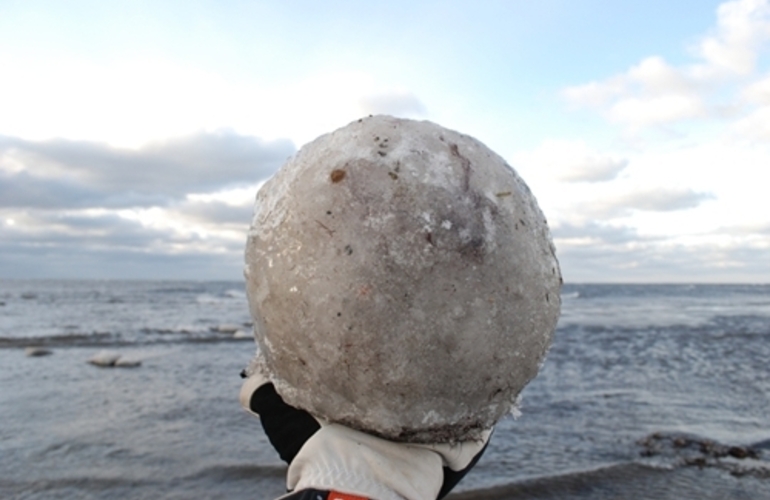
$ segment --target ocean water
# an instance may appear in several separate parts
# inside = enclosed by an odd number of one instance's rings
[[[256,420],[238,407],[239,373],[255,352],[242,282],[0,281],[0,499],[132,499],[136,498],[269,499],[284,493],[284,469]],[[483,459],[458,487],[454,499],[653,498],[770,499],[770,285],[567,285],[563,289],[563,312],[551,351],[539,376],[524,391],[520,417],[501,420]],[[142,364],[132,368],[99,368],[86,361],[104,349]],[[30,358],[24,350],[32,345],[46,349],[52,354]]]

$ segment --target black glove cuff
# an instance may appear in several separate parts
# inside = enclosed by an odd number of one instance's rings
[[[459,471],[455,471],[448,467],[443,467],[443,472],[444,476],[443,483],[438,495],[437,500],[440,500],[446,496],[462,479],[477,463],[487,448],[488,442],[471,461],[466,468]]]
[[[265,433],[273,446],[278,452],[281,459],[289,465],[306,441],[320,428],[320,424],[308,412],[287,405],[276,391],[272,382],[259,387],[252,395],[249,404],[251,410],[259,415]]]

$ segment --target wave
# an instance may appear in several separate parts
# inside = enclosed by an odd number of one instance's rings
[[[235,464],[231,465],[219,465],[206,468],[196,473],[192,477],[199,479],[206,478],[218,481],[239,480],[245,480],[259,478],[274,478],[282,481],[286,474],[286,467],[281,465],[263,465],[241,464]]]
[[[133,480],[121,477],[111,478],[83,477],[75,477],[73,478],[39,479],[30,482],[0,479],[0,492],[4,498],[22,498],[26,499],[41,498],[99,498],[98,494],[119,488],[130,489],[140,486],[153,486],[158,483],[151,481]]]
[[[89,334],[71,334],[40,336],[8,337],[0,337],[0,349],[9,348],[19,348],[38,347],[42,348],[89,347],[116,347],[197,343],[217,343],[253,341],[253,335],[242,335],[240,331],[233,334],[224,335],[220,333],[214,332],[198,336],[193,336],[177,331],[155,331],[157,335],[149,337],[145,336],[132,338],[127,338],[104,332]]]
[[[678,500],[682,498],[696,498],[710,500],[729,498],[770,498],[770,482],[767,477],[757,476],[747,477],[714,467],[704,466],[667,466],[633,462],[623,462],[588,470],[530,478],[491,487],[458,492],[448,496],[446,500],[552,500],[568,498],[579,500],[639,499]],[[129,498],[166,497],[166,493],[174,493],[173,498],[188,498],[187,494],[194,494],[193,498],[207,498],[220,497],[228,491],[227,498],[276,498],[280,493],[286,472],[285,466],[236,463],[205,467],[194,472],[164,479],[126,476],[99,477],[83,476],[15,481],[0,478],[0,491],[12,497],[23,494],[25,498],[45,498],[54,493],[57,498],[79,498],[83,496],[94,498]]]
[[[770,462],[763,458],[770,446],[770,439],[747,445],[728,445],[693,434],[658,432],[639,440],[636,444],[641,448],[639,460],[616,463],[588,470],[573,471],[563,474],[534,477],[488,488],[471,490],[450,495],[447,500],[559,499],[563,498],[600,500],[621,498],[648,499],[671,499],[692,498],[709,499],[738,498],[770,498]]]
[[[233,464],[212,466],[187,475],[172,475],[166,478],[137,476],[133,474],[101,476],[97,475],[79,475],[66,477],[44,478],[37,478],[29,480],[11,480],[0,477],[0,495],[4,499],[13,498],[36,499],[60,498],[125,499],[152,498],[264,498],[269,499],[276,498],[284,492],[284,480],[286,468],[282,466]]]
[[[696,498],[710,500],[730,498],[770,498],[770,482],[763,480],[746,480],[740,475],[713,468],[703,467],[680,467],[668,468],[633,462],[612,465],[596,469],[552,476],[538,477],[504,485],[456,493],[448,496],[446,500],[537,500],[576,499],[594,500],[637,499],[678,500],[685,498]]]
[[[98,332],[100,333],[80,334],[69,334],[45,336],[5,337],[0,337],[0,348],[22,348],[31,346],[38,347],[56,347],[71,346],[78,347],[82,346],[121,345],[131,344],[129,342],[121,341],[108,332]]]

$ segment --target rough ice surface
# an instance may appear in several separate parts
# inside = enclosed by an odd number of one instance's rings
[[[475,139],[430,123],[375,115],[352,123],[304,146],[259,190],[247,243],[245,275],[255,334],[269,376],[287,402],[325,419],[402,442],[448,442],[473,439],[513,409],[518,394],[536,374],[550,344],[560,310],[561,275],[545,219],[528,187],[505,161]]]

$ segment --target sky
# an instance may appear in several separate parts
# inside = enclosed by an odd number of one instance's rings
[[[0,278],[173,279],[241,279],[246,235],[257,190],[301,145],[363,116],[380,113],[431,121],[478,138],[505,159],[529,184],[549,222],[565,282],[770,283],[770,39],[770,0],[612,2],[608,0],[344,1],[23,1],[0,0]]]

